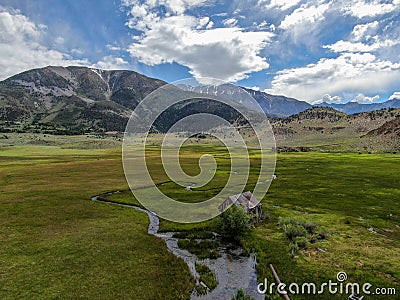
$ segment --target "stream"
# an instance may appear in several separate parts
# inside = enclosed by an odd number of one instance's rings
[[[153,235],[162,239],[166,242],[168,250],[176,256],[184,260],[197,283],[200,277],[195,268],[195,263],[200,263],[207,266],[214,273],[218,283],[217,287],[206,295],[198,296],[194,290],[191,296],[191,300],[220,299],[226,299],[231,300],[238,290],[241,289],[248,295],[257,300],[265,298],[257,292],[257,286],[258,284],[256,270],[256,258],[253,254],[249,257],[241,256],[241,249],[230,250],[229,247],[222,246],[217,249],[222,257],[215,259],[200,259],[186,250],[178,248],[178,238],[173,238],[173,232],[158,233],[159,225],[159,219],[156,214],[146,209],[133,205],[119,203],[105,199],[101,196],[107,196],[121,192],[117,191],[104,194],[92,197],[91,200],[94,201],[117,205],[124,207],[129,207],[147,214],[149,218],[148,234]]]

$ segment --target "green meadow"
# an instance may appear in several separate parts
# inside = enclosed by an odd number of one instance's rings
[[[91,196],[119,189],[124,192],[109,197],[115,201],[139,204],[128,189],[122,168],[120,149],[77,149],[72,147],[32,145],[0,147],[0,299],[76,299],[187,299],[195,284],[185,263],[170,253],[162,240],[147,234],[148,216],[133,209],[89,201]],[[369,282],[375,287],[395,287],[400,294],[400,156],[396,154],[376,154],[318,153],[278,153],[276,171],[277,178],[262,201],[265,219],[256,225],[241,241],[246,252],[257,252],[259,281],[274,280],[268,266],[272,262],[283,282],[310,282],[321,283],[336,279],[336,274],[341,271],[347,272],[349,282]],[[147,161],[156,183],[166,183],[159,187],[165,193],[181,201],[199,201],[216,193],[229,176],[229,157],[224,149],[199,146],[186,146],[182,152],[181,162],[184,170],[195,175],[198,171],[198,158],[205,153],[215,153],[219,171],[212,182],[197,190],[187,191],[171,182],[160,169],[159,151],[156,147],[148,149],[148,154],[154,158]],[[329,238],[312,244],[294,254],[289,250],[289,243],[278,223],[280,217],[292,217],[315,223],[329,232]],[[161,220],[160,231],[218,230],[215,220],[194,224],[180,224]],[[259,155],[255,150],[251,155],[253,168],[246,188],[250,189],[255,185]],[[332,299],[333,295],[323,294],[314,299]],[[371,296],[367,299],[394,299],[393,297]],[[313,297],[299,295],[293,299],[309,299]]]

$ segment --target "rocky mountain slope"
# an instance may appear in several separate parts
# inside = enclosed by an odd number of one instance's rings
[[[153,91],[167,83],[132,71],[107,71],[84,67],[58,67],[50,66],[45,68],[30,70],[16,75],[0,82],[0,132],[35,132],[65,134],[76,134],[97,131],[124,131],[127,121],[136,105]],[[378,104],[363,105],[358,103],[338,104],[321,104],[317,107],[296,99],[272,95],[244,88],[238,89],[228,85],[220,86],[181,86],[179,92],[188,93],[188,97],[201,98],[201,93],[219,97],[228,97],[248,107],[249,94],[258,102],[264,111],[274,121],[277,140],[285,146],[318,146],[331,145],[340,139],[354,146],[354,138],[363,147],[359,142],[371,139],[396,140],[393,136],[397,137],[398,122],[384,123],[394,120],[395,111],[389,110],[351,115],[345,114],[351,112],[366,111],[383,108],[400,107],[400,100],[393,100]],[[164,131],[177,120],[192,113],[201,112],[213,112],[227,119],[234,120],[238,117],[233,111],[222,105],[202,100],[182,103],[162,114],[154,129]],[[334,109],[321,106],[334,106]]]
[[[45,68],[32,70],[19,74],[7,79],[0,83],[0,120],[12,125],[16,122],[29,124],[38,129],[45,130],[52,130],[61,129],[80,132],[90,129],[99,130],[118,130],[122,131],[132,111],[141,100],[152,91],[165,84],[165,82],[142,75],[132,71],[106,71],[83,67],[47,67]]]

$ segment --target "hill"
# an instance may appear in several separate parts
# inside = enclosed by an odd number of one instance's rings
[[[344,112],[348,114],[354,114],[364,112],[368,112],[376,110],[379,110],[387,108],[400,108],[400,100],[398,99],[392,99],[394,100],[390,100],[380,103],[362,104],[355,102],[349,102],[344,104],[328,103],[324,102],[320,104],[316,105],[317,106],[330,107],[342,112]]]
[[[375,111],[349,115],[331,108],[323,107],[315,107],[287,118],[274,121],[272,125],[279,151],[305,151],[314,150],[337,151],[354,151],[365,152],[400,151],[400,109],[386,109]]]
[[[24,127],[19,129],[23,131],[28,127],[38,130],[53,132],[60,131],[84,132],[88,130],[117,130],[122,131],[132,111],[141,100],[152,91],[165,84],[163,81],[147,77],[132,71],[106,71],[84,67],[53,67],[49,67],[27,71],[9,78],[0,83],[0,119],[10,128],[19,128],[18,125],[23,124]]]

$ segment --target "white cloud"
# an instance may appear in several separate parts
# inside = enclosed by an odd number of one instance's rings
[[[371,36],[375,35],[376,31],[378,27],[379,23],[378,21],[374,21],[369,23],[363,24],[359,24],[355,26],[354,27],[352,32],[353,40],[356,41],[361,41],[365,38],[371,37]]]
[[[65,43],[65,41],[63,37],[58,37],[55,39],[55,43],[59,45],[61,45]]]
[[[343,99],[339,96],[332,96],[328,94],[325,94],[320,101],[317,102],[322,103],[322,102],[329,103],[340,103],[342,100]]]
[[[105,46],[108,47],[106,48],[112,51],[120,51],[121,49],[121,47],[114,45],[109,44]]]
[[[233,18],[229,18],[222,21],[222,23],[227,27],[235,27],[238,21],[237,19]]]
[[[206,77],[213,77],[229,81],[237,81],[246,77],[249,73],[262,70],[269,67],[267,60],[259,54],[275,34],[262,31],[252,32],[236,27],[237,19],[231,18],[224,20],[225,25],[230,28],[213,28],[214,23],[208,18],[197,18],[193,16],[182,14],[175,14],[172,10],[168,16],[154,10],[148,9],[147,14],[139,19],[134,16],[129,20],[128,25],[143,32],[142,36],[129,46],[128,51],[132,57],[137,59],[141,62],[150,66],[165,63],[171,63],[175,62],[189,68],[192,75],[197,78]],[[134,1],[136,5],[145,5],[149,8],[153,7],[147,2],[138,4]],[[195,4],[199,5],[200,1]]]
[[[389,100],[399,99],[400,101],[400,92],[394,92],[389,98]]]
[[[212,3],[214,1],[206,0],[147,0],[143,1],[137,0],[122,0],[121,2],[122,6],[131,7],[131,16],[139,18],[142,17],[142,18],[151,15],[149,11],[161,6],[165,7],[169,13],[180,15],[184,13],[188,9],[199,7],[204,5]]]
[[[129,64],[129,63],[122,58],[110,55],[104,57],[99,61],[91,67],[93,67],[108,70],[117,70],[126,69]]]
[[[286,16],[280,24],[279,27],[286,30],[291,29],[297,26],[303,26],[308,24],[312,24],[324,20],[325,16],[324,15],[330,7],[329,3],[323,4],[317,6],[305,4],[303,4],[289,15]]]
[[[379,49],[394,46],[400,44],[400,40],[396,41],[392,40],[379,41],[371,44],[366,44],[359,42],[353,42],[340,40],[334,44],[330,45],[322,46],[338,53],[343,52],[373,52],[379,50]]]
[[[314,48],[319,45],[320,32],[323,30],[326,19],[326,16],[329,12],[332,5],[331,1],[326,4],[324,0],[318,1],[310,1],[304,4],[302,4],[291,12],[290,14],[284,15],[282,21],[279,23],[278,28],[285,31],[280,36],[281,44],[288,45],[292,44],[305,45],[308,49]]]
[[[36,24],[18,11],[7,10],[0,7],[0,68],[1,72],[0,77],[1,80],[13,75],[29,69],[53,65],[81,65],[89,63],[85,60],[75,60],[65,53],[50,49],[40,43],[41,36],[45,34],[46,26],[40,24]]]
[[[251,86],[253,87],[249,87],[247,88],[255,91],[260,91],[260,87],[256,86]]]
[[[399,9],[399,1],[397,0],[392,1],[389,4],[388,1],[384,1],[374,0],[370,1],[360,0],[353,0],[351,1],[346,1],[344,6],[341,8],[344,12],[349,14],[360,19],[367,17],[374,17],[386,14],[394,11]]]
[[[400,63],[394,63],[390,61],[378,59],[375,55],[368,53],[342,53],[336,58],[322,58],[317,63],[298,68],[288,69],[279,72],[272,80],[272,86],[268,91],[269,93],[282,94],[292,97],[311,102],[318,101],[325,94],[339,94],[348,91],[356,93],[373,93],[386,92],[398,85],[398,81],[400,77]]]
[[[258,2],[261,5],[266,5],[264,6],[268,9],[277,9],[283,11],[285,11],[297,5],[302,1],[300,0],[274,0],[268,1],[262,0]]]
[[[210,29],[214,26],[214,22],[212,21],[211,21],[207,24],[206,29]]]
[[[379,94],[372,97],[365,96],[364,94],[360,93],[355,97],[355,98],[350,101],[352,102],[356,102],[362,104],[369,104],[374,102],[380,98]]]
[[[198,24],[196,28],[197,29],[201,29],[205,27],[209,22],[210,21],[209,17],[204,17],[199,19]]]

